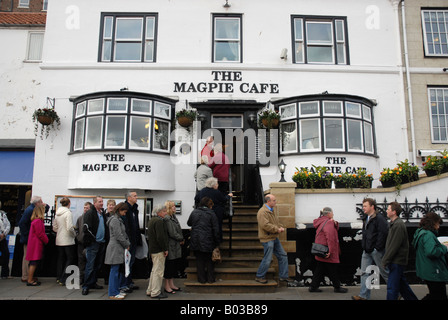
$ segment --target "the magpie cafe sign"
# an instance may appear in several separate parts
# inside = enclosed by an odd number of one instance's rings
[[[174,175],[175,169],[173,165],[170,161],[166,161],[166,156],[156,154],[120,153],[91,152],[93,153],[72,154],[69,158],[69,166],[68,189],[122,189],[131,188],[149,190],[174,190]]]
[[[174,82],[174,92],[187,93],[234,93],[238,92],[242,93],[259,94],[279,94],[279,86],[277,83],[257,82],[258,83],[243,81],[243,73],[240,71],[211,71],[211,77],[209,81],[195,82]]]

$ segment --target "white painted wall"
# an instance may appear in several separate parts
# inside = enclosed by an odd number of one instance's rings
[[[45,107],[46,99],[41,96],[42,80],[41,71],[39,67],[39,63],[33,62],[26,62],[28,36],[31,29],[21,28],[0,28],[0,43],[3,43],[0,53],[0,139],[34,139],[34,124],[32,120],[32,114],[37,108]]]
[[[69,156],[73,106],[68,98],[98,91],[111,91],[126,87],[131,91],[150,93],[178,99],[177,110],[192,102],[213,99],[245,99],[266,102],[272,99],[325,92],[356,95],[379,101],[374,108],[377,147],[379,158],[354,157],[353,163],[367,163],[375,172],[384,166],[391,166],[407,157],[407,143],[400,55],[396,13],[390,0],[376,1],[372,11],[366,11],[370,3],[356,0],[336,1],[308,1],[284,0],[274,3],[268,0],[250,1],[230,1],[231,8],[227,10],[222,7],[225,1],[194,0],[113,1],[57,0],[49,7],[42,67],[43,75],[41,96],[56,97],[56,109],[62,119],[61,130],[54,133],[47,140],[37,141],[33,190],[48,202],[57,194],[121,196],[124,190],[85,189],[68,189]],[[101,12],[158,12],[157,63],[97,63]],[[291,18],[293,14],[328,16],[347,16],[351,65],[293,65],[291,58]],[[212,41],[211,37],[212,13],[243,13],[243,63],[211,63]],[[249,94],[237,90],[233,93],[174,93],[174,82],[212,82],[212,70],[242,71],[242,82],[255,83],[274,83],[279,85],[279,93]],[[194,165],[174,165],[175,191],[141,191],[142,196],[153,197],[157,204],[169,199],[182,200],[186,208],[192,208],[194,193]],[[289,181],[295,167],[307,161],[317,165],[327,154],[312,157],[292,156],[284,158],[288,165],[285,177]],[[263,169],[263,183],[266,189],[270,182],[278,181],[280,176],[276,167]],[[282,48],[288,48],[288,60],[279,59]],[[179,219],[185,228],[188,216],[184,214]],[[242,83],[233,82],[235,89]]]

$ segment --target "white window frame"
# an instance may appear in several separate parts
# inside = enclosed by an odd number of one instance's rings
[[[319,152],[322,150],[321,145],[321,139],[322,141],[321,132],[321,123],[320,118],[316,117],[317,118],[309,118],[311,119],[304,118],[299,120],[299,124],[300,132],[299,138],[300,152],[306,153],[309,152]],[[318,137],[317,139],[318,143],[318,147],[312,146],[315,148],[303,148],[303,127],[302,123],[306,121],[316,121],[318,125],[317,131],[318,133]]]
[[[334,151],[341,152],[345,151],[345,132],[344,119],[342,118],[333,118],[329,117],[323,119],[323,135],[324,135],[323,139],[324,147],[324,151],[328,151],[329,152]],[[342,147],[340,148],[331,148],[327,147],[327,135],[326,122],[329,121],[337,121],[335,120],[340,121],[341,127],[341,133]]]
[[[136,115],[132,115],[130,116],[130,120],[129,141],[129,149],[132,150],[150,150],[152,142],[152,136],[151,134],[153,126],[153,122],[151,117],[147,117]],[[146,147],[132,146],[131,143],[132,131],[134,124],[134,119],[136,118],[147,119],[148,121],[148,129],[147,127],[148,133],[148,144]]]
[[[315,117],[319,117],[320,115],[320,105],[319,101],[308,101],[304,102],[299,102],[299,118]],[[317,104],[317,112],[312,114],[303,114],[302,111],[302,105],[309,104],[313,104]]]
[[[44,31],[33,31],[28,33],[27,49],[26,54],[26,61],[29,62],[41,62],[42,60],[42,56],[44,37]],[[36,50],[37,47],[38,53],[38,57],[34,58],[29,55],[31,55],[33,50]],[[40,43],[34,42],[38,40],[40,41]],[[38,35],[39,36],[38,38],[34,37]],[[32,51],[32,47],[33,45],[33,49]]]
[[[421,11],[422,26],[423,32],[423,38],[425,54],[426,56],[435,57],[448,57],[448,22],[446,19],[444,23],[445,32],[437,32],[437,36],[440,40],[442,33],[445,37],[446,44],[440,43],[441,53],[436,53],[434,44],[434,52],[432,53],[429,52],[429,45],[427,37],[427,34],[430,33],[433,39],[436,34],[432,28],[432,24],[430,21],[431,30],[427,30],[424,16],[426,12],[429,14],[431,20],[431,13],[435,13],[437,15],[442,12],[445,16],[445,20],[447,16],[448,18],[448,9],[435,9],[433,10],[429,9],[425,9]],[[447,46],[445,47],[445,53],[443,53],[443,45]],[[435,22],[440,25],[440,23]]]
[[[295,103],[291,103],[293,104],[290,104],[279,106],[279,112],[281,121],[291,119],[293,119],[297,118],[297,104]],[[289,115],[285,115],[285,110],[291,108],[293,111],[293,113]]]
[[[103,125],[104,117],[103,115],[99,115],[97,116],[93,116],[86,118],[85,126],[84,143],[84,148],[85,150],[92,149],[102,149],[103,143],[103,134],[104,130]],[[96,118],[102,119],[101,120],[100,137],[99,141],[100,141],[99,145],[88,146],[87,144],[88,140],[89,132],[89,120],[95,119]]]
[[[280,132],[281,136],[280,137],[281,141],[280,142],[280,153],[283,154],[297,153],[298,151],[298,142],[299,144],[297,132],[298,131],[297,120],[292,120],[294,121],[290,121],[282,122],[280,125]],[[294,133],[295,141],[295,146],[294,150],[290,150],[286,151],[283,150],[283,145],[284,133],[282,127],[282,126],[288,124],[292,124],[290,123],[294,123],[295,127]]]
[[[106,118],[105,136],[104,143],[104,148],[107,149],[125,149],[126,147],[127,139],[126,135],[127,131],[127,115],[107,115]],[[109,128],[109,120],[112,118],[124,118],[123,138],[123,144],[122,146],[110,145],[107,144],[108,139],[107,139]]]
[[[112,97],[107,99],[107,110],[106,112],[110,114],[111,113],[127,113],[128,109],[128,98],[118,98]],[[111,110],[110,107],[110,101],[112,100],[120,100],[125,101],[125,109],[123,110]]]
[[[240,16],[222,16],[218,15],[213,17],[213,61],[211,62],[218,63],[241,63],[242,61],[242,17]],[[238,20],[239,29],[238,32],[238,38],[217,38],[217,25],[216,20]],[[217,60],[216,56],[217,52],[216,44],[220,42],[237,43],[238,47],[238,55],[236,60]]]
[[[83,118],[75,121],[74,135],[74,139],[73,148],[74,151],[81,150],[84,148],[85,139],[86,119],[87,118]],[[77,148],[78,137],[76,133],[77,133],[77,129],[78,125],[82,122],[83,124],[82,137],[79,137],[82,139],[80,145],[81,146]]]
[[[153,118],[153,122],[152,127],[153,128],[152,133],[153,133],[152,140],[152,147],[153,151],[168,153],[170,152],[170,139],[171,125],[170,121],[163,120],[161,119]],[[168,124],[168,136],[167,147],[166,151],[165,149],[156,148],[155,143],[156,143],[155,132],[155,121],[163,122]]]
[[[438,116],[437,117],[437,118],[441,117],[441,116],[445,118],[445,125],[448,121],[448,113],[446,113],[441,115],[438,111],[439,107],[437,104],[441,103],[445,104],[445,108],[446,108],[446,104],[448,104],[448,99],[440,101],[436,100],[437,101],[431,101],[431,91],[434,90],[434,93],[437,99],[437,90],[442,90],[448,94],[448,87],[430,87],[432,88],[428,88],[428,101],[429,113],[430,123],[431,139],[432,143],[436,144],[443,143],[445,144],[448,143],[448,129],[447,127],[445,128],[446,134],[445,133],[446,139],[444,140],[440,139],[440,133],[441,127],[439,126],[435,127],[434,125],[433,116]],[[437,112],[437,114],[433,115],[431,103],[436,103]],[[439,130],[439,139],[437,140],[435,139],[434,132],[435,129]],[[445,96],[445,93],[443,93],[443,96]],[[439,122],[439,118],[437,121]]]
[[[88,101],[87,106],[87,115],[88,115],[103,114],[104,112],[104,99],[102,98],[98,98],[100,99],[93,99]],[[90,104],[91,102],[95,102],[97,101],[101,101],[102,103],[102,109],[99,111],[91,111],[89,110]]]
[[[143,49],[144,25],[144,21],[143,17],[116,17],[114,20],[115,27],[114,44],[113,61],[118,62],[141,62],[142,53]],[[119,32],[118,23],[120,21],[124,21],[127,20],[140,20],[141,22],[140,38],[123,38],[117,39],[117,33]],[[117,44],[119,44],[120,43],[127,43],[140,44],[140,54],[138,59],[117,59]]]
[[[363,122],[362,120],[346,118],[346,122],[347,142],[347,148],[348,152],[364,153],[364,134],[363,130],[364,130]],[[359,138],[360,138],[361,146],[359,150],[357,149],[351,149],[350,146],[350,136],[349,125],[349,121],[359,123],[359,127],[360,131]]]
[[[30,0],[19,0],[18,3],[18,8],[29,8],[30,2]]]
[[[133,114],[150,115],[152,114],[152,102],[151,100],[147,100],[143,99],[132,98],[131,101],[131,113]],[[134,102],[136,101],[140,101],[147,102],[149,105],[149,111],[147,112],[142,111],[138,111],[134,110]]]

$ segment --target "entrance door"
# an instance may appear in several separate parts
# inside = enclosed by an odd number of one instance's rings
[[[224,147],[224,151],[229,158],[231,163],[232,183],[232,191],[237,198],[234,198],[234,203],[251,204],[258,204],[260,196],[262,197],[261,179],[259,184],[259,178],[258,167],[255,159],[256,147],[256,118],[257,112],[263,108],[266,104],[253,101],[234,100],[236,101],[213,100],[204,102],[190,103],[191,106],[197,109],[202,118],[201,125],[201,131],[202,139],[205,140],[209,135],[213,135],[215,138],[214,144],[221,143]]]
[[[234,203],[243,203],[244,199],[244,189],[245,181],[244,177],[245,159],[244,141],[242,141],[244,114],[229,114],[213,113],[211,116],[211,133],[214,137],[214,146],[219,148],[221,144],[223,152],[229,157],[231,175],[229,183],[231,184],[231,191],[234,195]]]

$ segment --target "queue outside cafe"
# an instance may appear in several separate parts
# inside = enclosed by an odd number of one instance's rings
[[[48,137],[36,140],[32,193],[41,197],[56,210],[62,197],[70,197],[74,220],[82,213],[83,204],[97,195],[121,202],[128,190],[137,190],[140,224],[143,235],[153,207],[168,200],[176,202],[177,217],[188,239],[189,229],[186,223],[193,208],[196,191],[194,176],[205,141],[210,135],[223,145],[231,163],[232,190],[238,197],[233,205],[260,207],[265,194],[271,192],[278,197],[278,211],[288,230],[282,241],[288,253],[291,276],[301,280],[309,279],[314,262],[309,250],[315,232],[312,223],[324,206],[333,208],[336,220],[340,221],[341,265],[343,283],[352,284],[359,282],[361,217],[360,205],[365,197],[375,198],[384,212],[388,202],[396,200],[407,208],[409,233],[413,233],[424,210],[433,208],[446,216],[446,174],[404,183],[399,188],[382,186],[380,179],[383,168],[392,168],[410,158],[399,34],[399,22],[394,1],[384,0],[376,4],[382,18],[378,28],[368,27],[365,2],[347,1],[342,6],[329,1],[325,7],[305,2],[298,8],[295,1],[285,1],[278,13],[262,10],[270,2],[242,3],[236,1],[228,8],[217,2],[157,1],[143,4],[137,1],[122,3],[80,1],[76,5],[63,0],[52,3],[48,11],[42,62],[40,66],[43,78],[41,96],[49,98],[61,121],[59,129],[51,131]],[[304,171],[327,176],[356,175],[364,172],[373,179],[367,188],[352,187],[337,189],[334,182],[325,188],[300,186],[294,177]],[[185,127],[179,124],[177,114],[183,110],[195,111],[195,121]],[[265,126],[260,120],[265,112],[277,115],[278,124]],[[53,276],[55,256],[47,253],[44,271]],[[141,277],[148,276],[148,265],[141,261]],[[184,266],[188,267],[188,242],[184,248]],[[281,21],[268,29],[261,21]],[[183,37],[178,34],[181,25],[185,33]]]

